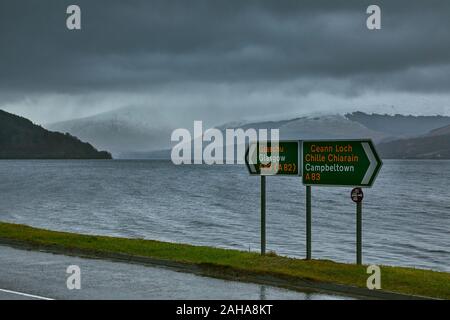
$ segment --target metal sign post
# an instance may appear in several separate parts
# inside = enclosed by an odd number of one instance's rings
[[[357,246],[356,263],[359,265],[363,264],[362,263],[362,202],[358,202],[356,205],[357,209],[357,231],[356,229]]]
[[[311,261],[312,257],[312,244],[311,246],[312,240],[312,220],[311,216],[312,204],[311,186],[306,186],[306,259]]]
[[[299,176],[301,171],[300,163],[300,145],[299,141],[280,141],[275,145],[268,141],[263,142],[252,142],[247,146],[245,156],[245,163],[250,175],[259,175],[261,183],[260,188],[260,203],[261,225],[260,227],[261,255],[265,255],[266,251],[266,176],[262,169],[277,169],[275,170],[267,170],[274,173],[268,175],[289,176]],[[270,158],[276,154],[277,162]],[[264,163],[261,159],[266,159],[268,163]]]
[[[351,193],[351,197],[352,201],[356,203],[356,263],[359,265],[363,264],[362,263],[362,201],[364,197],[363,189],[359,188],[354,188]]]
[[[261,204],[260,202],[261,216],[261,255],[265,255],[266,249],[266,177],[263,175],[261,175]]]
[[[306,191],[307,195],[306,202],[306,226],[307,260],[311,259],[311,185],[323,186],[342,187],[348,186],[371,187],[373,184],[382,166],[382,161],[379,156],[372,141],[368,139],[361,140],[326,140],[302,141],[302,176],[303,184],[307,187]],[[358,265],[362,264],[362,206],[363,192],[361,188],[356,188],[352,190],[352,199],[356,204],[356,262]]]

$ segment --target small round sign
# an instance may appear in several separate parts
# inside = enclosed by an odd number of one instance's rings
[[[354,188],[351,192],[351,198],[353,202],[358,203],[362,202],[363,198],[364,198],[364,194],[362,189],[360,188]]]

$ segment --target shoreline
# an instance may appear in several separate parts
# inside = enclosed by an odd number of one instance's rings
[[[256,253],[227,249],[164,242],[149,240],[87,235],[52,231],[21,225],[0,222],[0,245],[5,245],[20,249],[45,251],[51,253],[97,259],[105,259],[115,261],[168,268],[172,270],[227,280],[264,284],[296,291],[324,293],[364,299],[450,299],[450,273],[427,270],[388,266],[380,266],[382,290],[370,290],[364,287],[367,279],[366,266],[360,266],[321,260],[308,261],[269,254],[263,257]]]

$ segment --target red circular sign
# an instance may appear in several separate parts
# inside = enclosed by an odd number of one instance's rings
[[[354,188],[351,192],[351,198],[353,202],[358,203],[362,202],[363,198],[364,198],[364,194],[362,189],[360,188]]]

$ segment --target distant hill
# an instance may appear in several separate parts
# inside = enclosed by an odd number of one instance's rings
[[[377,148],[382,158],[393,159],[450,159],[450,134],[445,135],[433,136],[428,136],[417,138],[396,140],[378,145]]]
[[[24,118],[0,110],[0,159],[111,159],[111,154],[105,151],[97,151],[93,146],[88,143],[84,143],[77,138],[68,134],[64,134],[57,132],[52,132],[34,124],[30,121]]]
[[[185,123],[175,126],[167,119],[167,115],[150,108],[139,106],[131,106],[118,109],[88,117],[45,125],[48,130],[67,132],[84,140],[89,141],[98,147],[111,151],[115,156],[127,158],[144,155],[148,152],[166,149],[171,147],[170,137],[173,130],[182,127],[192,130],[193,122],[186,118]],[[242,121],[229,123],[216,127],[222,130],[229,128],[246,128],[262,129],[279,128],[282,139],[345,138],[354,138],[358,137],[371,138],[376,142],[395,138],[381,131],[372,130],[357,122],[348,119],[341,115],[330,115],[315,117],[305,117],[275,121],[252,122]]]
[[[341,115],[330,115],[326,116],[317,116],[303,117],[286,120],[276,121],[250,122],[243,121],[228,123],[215,127],[223,132],[227,129],[253,129],[257,130],[262,129],[279,129],[280,139],[289,140],[326,139],[347,139],[368,138],[373,139],[375,143],[395,138],[383,133],[368,129],[359,123],[350,120]],[[171,149],[163,148],[165,149],[134,152],[122,152],[118,154],[118,158],[137,159],[170,159]],[[193,155],[193,143],[191,143],[191,152]],[[224,146],[223,154],[226,155],[226,147]],[[231,141],[225,141],[228,145]]]
[[[428,135],[429,136],[437,136],[446,135],[450,135],[450,125],[444,127],[432,130]]]
[[[175,127],[169,127],[163,116],[157,112],[143,107],[124,107],[119,109],[101,113],[93,116],[44,125],[47,129],[62,132],[67,132],[78,137],[83,140],[89,141],[99,148],[108,150],[115,155],[125,151],[131,152],[152,150],[166,148],[170,146],[170,138],[172,131]],[[192,127],[192,123],[190,123],[188,128]]]
[[[442,127],[450,125],[450,117],[444,116],[423,116],[401,115],[394,115],[368,114],[361,112],[356,112],[345,115],[348,119],[359,123],[372,130],[383,132],[388,135],[407,138],[420,136],[426,134],[432,130]]]
[[[444,127],[432,130],[425,135],[419,137],[407,139],[401,139],[379,144],[377,148],[383,158],[405,159],[450,159],[450,125]]]
[[[272,129],[277,128],[280,132],[280,138],[288,140],[291,139],[295,140],[320,139],[345,139],[370,138],[377,142],[393,138],[382,131],[373,130],[355,121],[349,119],[341,115],[325,115],[321,116],[314,116],[302,117],[288,120],[278,121],[264,122],[248,123],[237,127],[246,129],[250,128],[259,129]],[[222,130],[226,128],[234,129],[234,127],[229,125],[224,125],[218,128]]]
[[[273,121],[237,121],[215,126],[220,130],[241,128],[245,130],[250,128],[259,129],[280,129],[280,139],[351,139],[370,138],[377,144],[382,144],[386,151],[387,157],[393,157],[394,150],[388,152],[386,143],[407,139],[424,137],[428,135],[443,135],[445,130],[450,130],[450,117],[442,116],[424,116],[368,114],[361,112],[356,112],[344,115],[331,115],[309,116]],[[182,117],[184,122],[176,126],[168,119],[167,114],[156,109],[143,106],[133,106],[122,108],[88,117],[46,125],[47,129],[63,132],[67,132],[84,140],[89,141],[96,146],[113,152],[114,156],[120,158],[150,158],[154,159],[169,158],[171,145],[170,136],[175,128],[182,127],[192,130],[193,124],[188,116]],[[404,155],[400,150],[405,150],[401,148],[395,155],[400,158],[409,157],[409,153]]]

